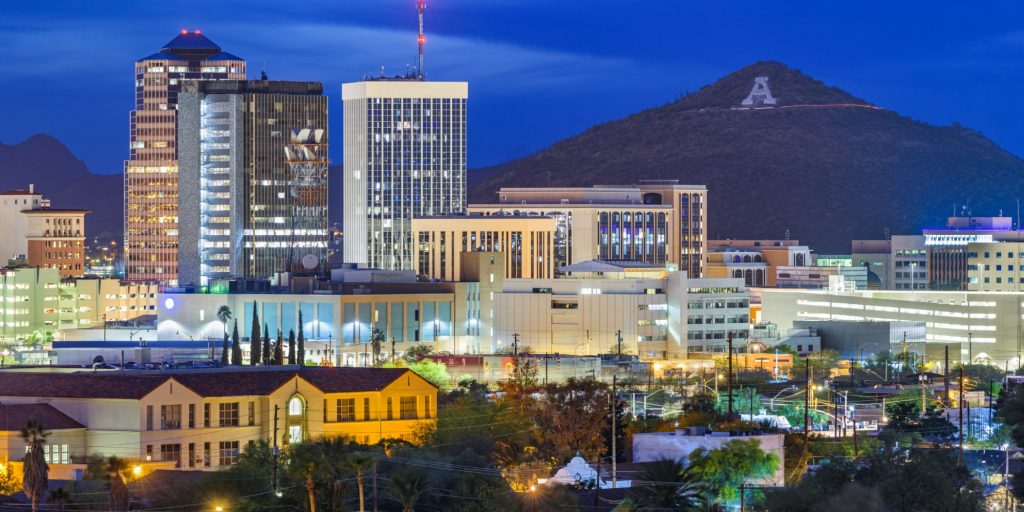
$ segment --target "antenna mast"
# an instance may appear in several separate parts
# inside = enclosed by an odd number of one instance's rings
[[[425,42],[424,31],[424,18],[425,0],[417,0],[418,18],[418,59],[417,76],[420,80],[424,79],[423,64],[424,42]]]

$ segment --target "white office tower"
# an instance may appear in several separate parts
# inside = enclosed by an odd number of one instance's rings
[[[468,96],[468,82],[427,82],[418,77],[391,78],[343,84],[344,139],[344,262],[385,269],[413,270],[415,250],[411,232],[411,219],[418,217],[464,213],[466,197],[466,104]]]

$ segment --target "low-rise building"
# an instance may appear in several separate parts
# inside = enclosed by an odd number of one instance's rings
[[[501,253],[505,261],[505,277],[510,279],[523,278],[553,278],[555,273],[554,242],[556,223],[554,218],[545,216],[513,215],[463,215],[413,218],[412,225],[413,240],[417,241],[415,258],[418,275],[435,280],[456,281],[461,279],[463,253],[490,251]]]
[[[233,465],[247,445],[267,439],[282,447],[322,436],[344,438],[368,445],[387,438],[414,441],[417,430],[433,422],[437,411],[437,388],[408,369],[342,368],[279,366],[255,368],[225,368],[208,370],[87,372],[0,371],[0,416],[14,420],[0,420],[3,462],[22,459],[25,452],[18,432],[26,419],[35,419],[52,434],[47,443],[46,460],[52,464],[82,464],[90,454],[113,455],[141,462],[160,461],[185,470],[211,470]]]
[[[57,269],[64,278],[83,276],[85,267],[85,215],[91,212],[85,210],[51,208],[49,199],[45,198],[30,184],[28,188],[0,192],[0,265],[10,260],[23,260],[33,266]]]
[[[813,265],[812,251],[806,246],[802,245],[796,240],[713,240],[708,242],[709,248],[705,276],[710,277],[725,277],[744,278],[747,286],[758,287],[778,287],[778,267],[801,267]]]

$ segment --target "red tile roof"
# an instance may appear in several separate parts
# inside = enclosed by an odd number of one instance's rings
[[[52,430],[75,429],[86,427],[48,404],[36,403],[27,403],[25,404],[6,404],[0,405],[0,431],[17,431],[26,426],[29,420],[35,420],[47,431]]]
[[[54,398],[99,398],[139,400],[171,378],[202,397],[249,396],[260,396],[269,394],[297,376],[326,393],[369,391],[381,390],[404,375],[409,370],[401,368],[394,369],[341,367],[337,368],[283,366],[279,367],[231,368],[211,370],[94,372],[57,373],[0,371],[0,396]]]

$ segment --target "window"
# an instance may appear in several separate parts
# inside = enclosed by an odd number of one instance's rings
[[[364,397],[363,402],[363,421],[370,421],[370,400],[368,397]]]
[[[195,404],[188,404],[188,428],[195,428],[195,415],[196,411]]]
[[[355,400],[351,397],[346,399],[337,399],[337,421],[341,422],[346,421],[355,421]]]
[[[431,404],[430,396],[429,395],[424,397],[424,412],[425,410],[424,417],[427,419],[431,418],[430,404]]]
[[[393,401],[392,397],[387,397],[386,408],[386,419],[389,420],[393,420],[393,414],[392,409],[393,405]]]
[[[209,403],[203,403],[204,411],[204,415],[203,426],[208,428],[211,424],[211,408]]]
[[[232,403],[223,403],[219,404],[219,427],[239,426],[239,405],[237,401]]]
[[[146,430],[151,431],[153,430],[153,405],[148,405],[146,409]]]
[[[196,462],[195,443],[188,443],[188,467],[193,468],[195,467]]]
[[[176,429],[181,429],[181,405],[161,405],[161,430]],[[180,444],[179,446],[179,453],[180,451]]]
[[[211,442],[205,442],[204,445],[203,459],[203,463],[204,467],[211,467]]]
[[[409,419],[417,419],[416,402],[416,397],[412,396],[413,397],[400,397],[400,419],[404,420]]]
[[[303,402],[301,398],[296,395],[289,400],[288,405],[288,414],[291,416],[301,416],[303,413]]]
[[[290,425],[288,428],[288,439],[289,443],[298,443],[302,442],[302,427],[299,425]]]
[[[219,465],[222,466],[232,465],[237,462],[239,453],[239,445],[238,441],[223,441],[219,443]],[[226,406],[231,404],[222,404]]]
[[[255,401],[248,401],[248,425],[251,426],[255,425]]]
[[[160,447],[161,461],[176,461],[176,468],[181,466],[181,444],[162,444]]]

